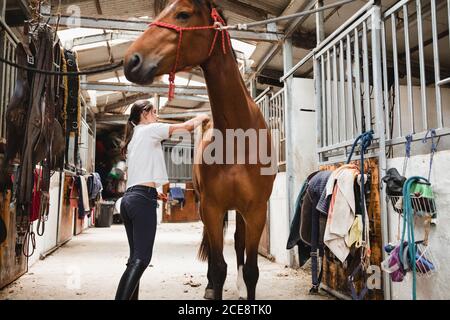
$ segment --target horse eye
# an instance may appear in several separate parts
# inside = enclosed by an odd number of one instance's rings
[[[189,13],[185,12],[181,12],[177,14],[176,19],[179,20],[187,20],[192,16]]]

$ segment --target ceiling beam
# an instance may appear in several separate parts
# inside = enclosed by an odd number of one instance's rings
[[[263,20],[267,18],[267,12],[264,10],[248,4],[235,0],[221,0],[220,3],[220,8],[231,11],[236,14],[240,15],[255,21],[259,20]]]
[[[121,115],[123,114],[117,115],[97,114],[96,117],[96,122],[99,123],[107,123],[116,122],[125,123],[128,121],[129,117],[129,115]]]
[[[102,106],[98,106],[99,109],[104,111],[105,112],[111,112],[136,102],[136,101],[148,99],[152,98],[155,95],[151,94],[145,93],[140,93],[135,95],[134,95],[126,97],[126,98],[114,103],[109,104]]]
[[[273,58],[281,49],[284,41],[280,41],[279,43],[273,45],[265,56],[261,61],[257,67],[256,72],[257,74],[261,72]],[[306,15],[298,18],[288,25],[285,31],[284,38],[283,40],[289,38],[307,19],[310,15]],[[305,4],[297,11],[308,10],[313,9],[316,3],[316,0],[310,0]]]
[[[80,87],[83,90],[105,91],[114,92],[132,92],[139,93],[158,94],[164,96],[168,96],[169,86],[164,84],[154,84],[147,86],[139,86],[130,84],[120,83],[96,82],[81,82]],[[194,86],[176,86],[175,91],[175,95],[202,95],[206,96],[208,95],[206,87]]]
[[[95,35],[79,38],[75,38],[69,45],[73,46],[90,44],[103,41],[109,41],[119,39],[136,40],[148,27],[148,22],[140,22],[120,20],[96,19],[92,18],[80,18],[80,27],[87,28],[92,28],[113,30],[122,31],[133,31],[131,32],[124,32]],[[246,41],[269,42],[277,43],[284,38],[282,33],[270,32],[243,31],[239,30],[229,30],[231,38]],[[73,19],[69,19],[68,17],[61,17],[60,26],[73,26]],[[56,24],[56,18],[52,17],[50,20],[50,24]]]
[[[27,18],[31,18],[31,13],[29,5],[27,1],[25,0],[17,0],[18,3],[23,12],[26,16]]]
[[[114,19],[92,18],[82,17],[75,19],[69,16],[61,16],[59,26],[74,27],[102,29],[114,30],[131,31],[144,31],[148,28],[148,24],[152,21],[138,21],[126,20]],[[58,17],[52,16],[44,15],[44,20],[49,19],[49,24],[53,25],[57,24]]]
[[[302,32],[298,31],[292,34],[292,43],[295,47],[308,50],[314,49],[317,45],[316,34],[315,32]]]
[[[128,120],[129,119],[129,115],[121,115],[101,114],[97,114],[96,117],[96,122],[99,123],[121,123],[125,124]],[[181,119],[192,118],[198,115],[199,114],[207,113],[207,111],[198,111],[194,112],[179,113],[165,114],[159,114],[157,118],[165,120],[172,119]]]
[[[230,0],[234,2],[239,2],[242,4],[248,5],[254,8],[256,8],[262,10],[267,13],[275,16],[279,16],[282,13],[283,9],[280,9],[267,2],[262,1],[248,0]]]
[[[158,116],[158,118],[163,119],[177,119],[192,118],[198,115],[199,114],[210,113],[210,111],[203,110],[201,111],[194,111],[183,113],[162,114],[160,113]]]

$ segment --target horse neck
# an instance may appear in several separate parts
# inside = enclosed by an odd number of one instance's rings
[[[208,90],[214,124],[214,128],[221,130],[238,128],[247,129],[252,122],[251,119],[250,104],[251,98],[243,80],[233,54],[229,49],[226,55],[217,46],[216,49],[211,57],[201,66],[203,70]]]

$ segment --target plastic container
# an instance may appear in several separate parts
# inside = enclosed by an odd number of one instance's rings
[[[95,223],[95,227],[106,228],[111,226],[113,222],[114,208],[115,208],[114,204],[116,204],[113,202],[103,202],[99,203],[99,209],[97,212]]]

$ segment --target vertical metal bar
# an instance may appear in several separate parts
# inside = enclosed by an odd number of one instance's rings
[[[280,126],[282,134],[282,139],[284,142],[285,138],[285,118],[284,105],[285,103],[283,95],[281,95],[279,96],[280,106]]]
[[[447,7],[448,13],[447,11],[448,19],[448,27],[450,30],[450,0],[447,0]],[[450,45],[450,36],[448,36],[449,40],[449,47]]]
[[[363,67],[364,89],[364,111],[365,127],[365,131],[369,131],[371,128],[371,105],[370,83],[369,72],[369,63],[368,59],[369,55],[368,49],[367,34],[367,22],[364,20],[363,25],[362,41],[363,49]]]
[[[328,144],[326,133],[327,127],[327,119],[326,106],[327,102],[326,98],[325,75],[325,69],[324,56],[322,55],[318,57],[314,57],[314,69],[316,101],[316,113],[317,135],[317,146],[322,147]],[[320,12],[317,12],[315,16],[316,28],[316,43],[317,47],[325,38],[324,21],[324,11]],[[323,6],[323,0],[317,0],[315,8],[319,8]],[[319,153],[319,164],[322,160],[322,155]]]
[[[357,128],[357,132],[363,133],[362,119],[361,90],[361,75],[360,60],[359,41],[359,37],[357,28],[355,28],[354,33],[354,39],[355,47],[354,51],[355,59],[355,65],[356,71],[355,75],[356,97],[356,102]]]
[[[320,65],[321,87],[321,94],[322,98],[321,103],[322,103],[321,107],[322,117],[318,119],[318,124],[320,121],[320,126],[322,126],[322,147],[328,145],[328,140],[327,129],[328,125],[327,108],[327,91],[326,84],[325,67],[326,69],[325,58],[323,54],[321,57],[320,55]]]
[[[372,51],[373,71],[374,103],[376,118],[376,131],[378,131],[379,139],[379,182],[382,186],[381,178],[385,176],[387,168],[386,151],[386,142],[383,112],[382,77],[380,39],[381,41],[381,9],[378,5],[373,8],[371,33],[372,39]],[[387,214],[386,191],[383,187],[380,193],[382,238],[382,243],[389,243],[389,218]],[[391,296],[391,286],[390,277],[383,276],[383,282],[384,296],[385,300],[390,300]],[[383,258],[385,259],[387,255],[383,249]]]
[[[294,169],[293,162],[294,160],[292,147],[294,146],[292,128],[293,122],[293,116],[292,116],[294,107],[293,104],[293,76],[286,79],[284,88],[285,92],[285,100],[286,128],[285,156],[286,162],[286,185],[287,203],[286,208],[287,212],[284,212],[289,220],[289,224],[285,226],[287,231],[289,232],[289,227],[290,223],[293,219],[294,205],[293,200],[295,196],[294,193]],[[292,38],[285,39],[283,46],[283,59],[284,73],[287,73],[293,66],[293,51]],[[294,257],[291,253],[290,258],[290,265],[294,266]]]
[[[440,81],[440,72],[439,51],[437,29],[436,2],[435,0],[431,0],[431,6],[432,26],[433,48],[434,66],[435,78],[436,100],[437,122],[437,127],[442,129],[443,125],[443,119],[441,95],[441,88],[438,84]]]
[[[348,140],[347,136],[347,132],[345,124],[349,122],[347,122],[347,117],[345,97],[345,80],[344,57],[344,49],[343,40],[340,41],[339,57],[340,67],[339,71],[340,77],[340,101],[341,117],[339,120],[340,125],[339,127],[341,131],[343,131],[341,138],[342,141],[346,141]]]
[[[323,105],[322,100],[323,93],[322,88],[322,80],[321,78],[322,74],[321,65],[322,57],[314,57],[314,72],[315,94],[315,102],[317,133],[316,132],[317,146],[320,148],[324,146],[323,135],[322,136],[323,130]]]
[[[338,84],[337,67],[338,69],[337,62],[337,54],[336,45],[334,45],[333,48],[333,102],[336,119],[335,124],[333,128],[333,132],[337,134],[335,137],[338,141],[333,141],[333,143],[337,143],[341,142],[340,133],[340,110],[338,92]]]
[[[327,74],[326,78],[327,86],[327,117],[328,121],[327,125],[328,139],[328,146],[333,144],[333,124],[334,120],[332,114],[332,107],[333,101],[332,102],[331,80],[331,57],[329,49],[327,52]]]
[[[419,53],[420,73],[421,95],[421,99],[422,121],[423,131],[426,131],[428,128],[427,101],[426,90],[426,84],[425,63],[423,39],[422,13],[421,8],[421,0],[416,0],[416,5],[418,36]]]
[[[414,103],[413,98],[413,94],[411,70],[410,44],[409,33],[408,9],[407,5],[403,5],[403,17],[405,44],[406,63],[407,79],[407,88],[408,104],[410,116],[410,129],[413,134],[416,132],[415,127]]]
[[[391,125],[389,115],[390,117],[389,100],[389,93],[387,73],[387,57],[386,46],[385,25],[385,21],[381,21],[381,38],[382,36],[381,43],[382,48],[383,70],[383,81],[384,105],[385,119],[386,139],[392,139],[390,134],[391,130]]]
[[[2,1],[2,3],[0,5],[0,16],[3,20],[4,19],[6,10],[6,2],[8,1]]]
[[[402,125],[401,111],[400,98],[399,79],[398,60],[397,35],[396,37],[397,31],[396,33],[397,22],[396,13],[391,14],[391,24],[393,48],[393,53],[392,51],[393,57],[394,74],[395,100],[395,106],[397,123],[398,131],[398,137],[402,137],[403,134]]]
[[[355,138],[354,127],[353,122],[354,124],[354,114],[353,91],[353,84],[352,65],[351,42],[350,34],[347,34],[346,42],[347,56],[346,58],[347,62],[347,103],[349,110],[349,118],[346,124],[351,124],[347,130],[350,129],[350,137],[351,139]]]

